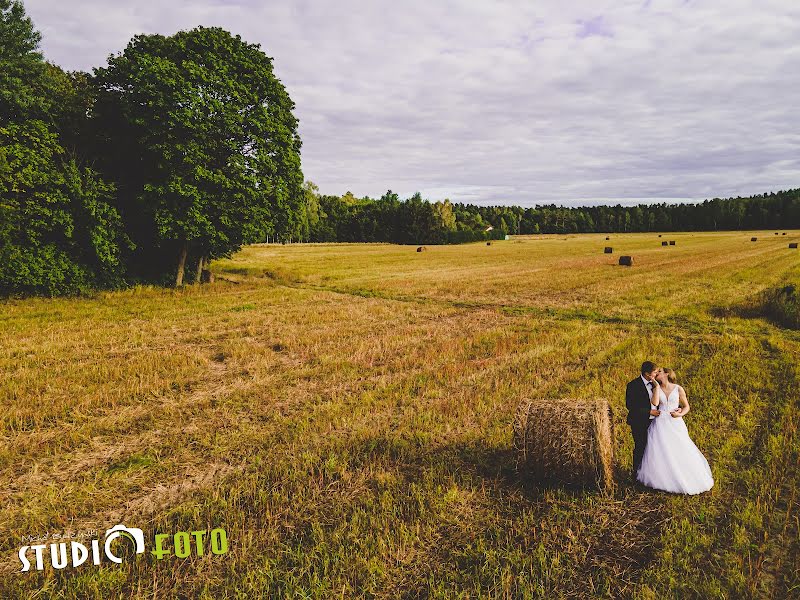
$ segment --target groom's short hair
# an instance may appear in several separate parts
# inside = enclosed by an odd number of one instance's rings
[[[650,361],[646,361],[642,363],[641,368],[641,374],[644,375],[652,372],[656,369],[656,365],[652,362]]]

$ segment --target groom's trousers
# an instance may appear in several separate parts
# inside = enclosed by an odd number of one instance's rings
[[[634,478],[636,475],[641,465],[647,443],[647,437],[650,420],[640,423],[630,424],[634,441],[633,460],[633,466]]]

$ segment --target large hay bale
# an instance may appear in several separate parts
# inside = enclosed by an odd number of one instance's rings
[[[621,256],[619,260],[619,265],[624,266],[633,266],[633,257],[631,256]]]
[[[487,242],[486,244],[487,246],[491,246],[492,244],[492,242]]]
[[[530,477],[537,483],[557,483],[597,488],[608,491],[614,489],[613,464],[613,415],[608,402],[603,399],[585,400],[559,399],[553,400],[538,399],[523,401],[517,409],[514,425],[514,445],[517,455],[517,468],[520,473]]]
[[[790,243],[788,247],[791,249],[797,249],[798,247],[798,243]]]
[[[606,237],[605,240],[608,240],[606,241],[610,240],[610,237]]]
[[[785,236],[788,234],[785,232],[783,232],[782,235]]]
[[[676,245],[676,241],[669,241],[669,245],[671,246],[675,246]]]
[[[756,237],[751,237],[751,242],[756,242],[758,238]]]
[[[610,254],[613,253],[613,248],[611,247],[605,247],[604,249],[604,253],[606,254]]]
[[[662,236],[662,234],[659,234],[658,237],[661,238]]]
[[[417,248],[416,252],[423,252],[427,250],[428,249],[424,246],[421,246]]]
[[[666,241],[662,241],[661,245],[664,246],[668,246],[668,242]]]

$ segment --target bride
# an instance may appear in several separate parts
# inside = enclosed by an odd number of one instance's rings
[[[647,443],[637,478],[643,484],[651,488],[682,494],[698,494],[709,490],[713,485],[713,478],[708,462],[691,439],[682,417],[689,412],[689,406],[684,389],[677,383],[675,372],[671,369],[666,368],[659,370],[654,379],[659,385],[655,387],[651,402],[660,412],[648,428]]]

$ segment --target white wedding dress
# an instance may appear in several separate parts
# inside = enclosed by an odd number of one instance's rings
[[[714,485],[713,477],[707,460],[692,441],[683,418],[675,418],[669,413],[679,408],[679,386],[675,387],[668,398],[659,385],[654,393],[659,393],[659,416],[653,419],[648,429],[647,443],[641,466],[636,478],[647,487],[675,493],[694,495],[707,491]]]

